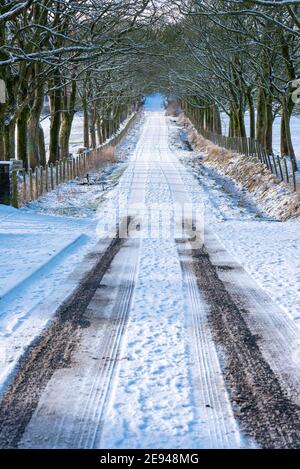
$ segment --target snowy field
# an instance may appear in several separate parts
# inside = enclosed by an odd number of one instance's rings
[[[87,253],[96,243],[95,226],[91,220],[71,219],[39,215],[33,211],[24,209],[18,210],[0,206],[0,259],[1,282],[0,319],[1,358],[0,373],[0,391],[25,349],[40,333],[54,313],[57,307],[72,287],[72,282],[64,283],[68,277]],[[73,280],[73,287],[78,283]]]
[[[83,147],[83,117],[82,113],[76,113],[74,116],[70,137],[70,152],[75,154],[79,147]],[[49,146],[50,120],[50,116],[42,117],[41,124],[44,132],[45,140],[46,153],[48,156]]]

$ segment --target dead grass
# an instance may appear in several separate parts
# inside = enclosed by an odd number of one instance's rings
[[[173,101],[169,101],[168,105],[166,109],[165,115],[168,116],[173,117],[177,117],[179,114],[180,110],[178,104],[179,103],[175,100],[171,100]]]

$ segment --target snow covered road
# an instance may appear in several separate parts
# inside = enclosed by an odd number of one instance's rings
[[[243,443],[230,405],[213,341],[207,333],[202,332],[203,339],[199,344],[197,326],[189,317],[191,308],[202,307],[205,318],[205,308],[191,279],[184,290],[181,265],[176,240],[165,233],[158,233],[161,224],[157,224],[151,237],[141,235],[141,240],[128,239],[111,264],[111,269],[104,278],[88,309],[94,311],[95,321],[104,316],[113,317],[118,309],[124,286],[128,281],[128,275],[123,274],[135,260],[136,266],[130,271],[134,273],[134,291],[128,314],[126,333],[121,342],[114,339],[115,346],[110,349],[98,342],[92,352],[100,359],[101,380],[96,373],[90,373],[97,363],[90,368],[82,354],[85,344],[92,344],[93,327],[86,329],[74,359],[76,366],[64,374],[63,370],[56,371],[45,392],[22,440],[22,447],[99,447],[242,447]],[[187,189],[183,184],[174,159],[168,145],[168,131],[167,122],[162,112],[150,112],[147,116],[140,139],[119,189],[122,192],[122,183],[127,185],[128,214],[137,217],[141,227],[141,234],[147,232],[149,226],[143,226],[143,213],[158,204],[173,212],[173,204],[191,203]],[[96,388],[97,392],[93,403],[87,402],[88,410],[80,417],[73,409],[80,409],[83,396],[88,396],[88,390]],[[116,364],[110,384],[103,370],[102,357],[108,357]],[[99,309],[101,290],[103,299],[108,293],[113,297],[109,306]],[[78,376],[82,377],[82,373],[85,377],[78,393]],[[146,205],[135,213],[137,203]],[[97,394],[104,396],[102,402],[97,400]],[[205,366],[205,372],[199,364],[199,359]],[[194,386],[194,381],[199,383],[200,389]],[[77,426],[80,419],[80,428],[69,431]],[[58,425],[62,418],[66,424]],[[194,357],[195,350],[201,357]],[[44,425],[47,420],[52,425]],[[126,184],[130,178],[130,187]]]
[[[170,121],[161,110],[147,110],[139,140],[118,185],[98,210],[98,234],[112,229],[118,212],[118,221],[129,220],[129,237],[117,240],[114,246],[102,245],[94,251],[99,257],[93,274],[84,281],[60,312],[58,328],[64,332],[66,311],[76,319],[76,325],[64,351],[60,341],[56,345],[54,333],[52,346],[55,359],[49,354],[43,344],[47,336],[38,344],[41,370],[45,366],[45,382],[36,383],[35,352],[34,348],[0,406],[0,416],[14,415],[9,424],[3,423],[0,434],[1,447],[17,446],[27,448],[237,448],[260,446],[295,447],[300,429],[300,366],[295,354],[299,345],[300,333],[296,325],[258,286],[226,250],[215,235],[215,227],[206,211],[210,210],[203,188],[180,162],[170,147]],[[250,203],[241,216],[248,220],[255,218],[256,209]],[[91,291],[80,307],[75,306],[82,300],[85,290]],[[27,401],[31,404],[25,407],[20,398],[21,389]],[[238,369],[242,378],[236,382]],[[259,381],[254,377],[261,372]]]

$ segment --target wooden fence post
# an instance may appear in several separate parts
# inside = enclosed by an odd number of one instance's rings
[[[59,181],[61,184],[63,180],[62,167],[62,160],[59,160]]]
[[[57,159],[55,162],[55,174],[56,186],[58,186],[59,182],[59,162]]]
[[[44,167],[40,166],[40,195],[44,194],[43,193],[43,168]]]
[[[287,163],[286,158],[286,156],[284,156],[284,162],[286,177],[288,184],[289,182],[289,176]]]
[[[258,146],[257,141],[258,140],[253,140],[254,150],[256,158],[261,162],[262,162],[261,159]]]
[[[293,183],[294,191],[298,190],[297,189],[296,184],[296,177],[295,170],[295,166],[293,163],[292,167],[292,171]]]
[[[278,177],[278,173],[275,157],[273,153],[272,152],[272,157],[273,163],[275,170],[276,177]]]
[[[270,157],[269,152],[266,151],[266,153],[265,151],[268,163],[269,168],[272,173],[273,173],[273,170]]]
[[[53,171],[53,163],[50,163],[50,178],[51,190],[55,189],[54,188],[54,184]]]
[[[18,174],[17,170],[13,170],[11,176],[12,183],[11,196],[11,204],[14,208],[18,208],[19,207],[18,198]]]
[[[32,201],[34,199],[33,190],[33,179],[32,168],[29,169],[29,173],[30,189],[30,200]]]
[[[48,165],[46,162],[45,169],[45,189],[47,193],[49,188],[48,185]]]
[[[27,193],[26,176],[26,171],[24,167],[22,170],[23,187],[23,198],[24,200],[22,201],[26,202],[27,197]]]
[[[66,158],[64,158],[63,161],[63,181],[67,180],[66,179]]]
[[[281,177],[281,181],[285,180],[284,179],[283,173],[281,165],[281,163],[279,155],[277,155],[277,159],[279,167]]]
[[[38,198],[39,194],[39,176],[38,165],[35,170],[35,175],[36,191],[36,198]]]
[[[81,175],[82,172],[82,157],[80,153],[78,157],[79,159],[79,169]]]

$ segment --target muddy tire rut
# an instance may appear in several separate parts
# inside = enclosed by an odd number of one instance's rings
[[[223,370],[236,417],[245,433],[261,447],[266,448],[300,448],[300,408],[288,398],[287,392],[283,389],[277,377],[269,365],[265,360],[259,348],[259,337],[252,334],[242,316],[248,312],[242,311],[226,289],[218,274],[218,267],[213,265],[209,257],[208,251],[204,248],[192,251],[192,265],[197,281],[198,287],[209,307],[209,314],[208,321],[215,340],[222,356]],[[226,269],[226,265],[219,268]]]

